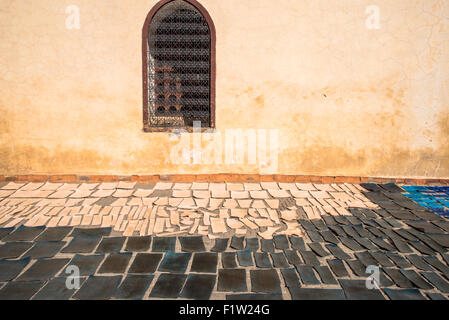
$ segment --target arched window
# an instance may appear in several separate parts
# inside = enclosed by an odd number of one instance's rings
[[[215,128],[215,27],[205,8],[195,0],[162,0],[150,11],[145,22],[143,30],[143,100],[144,131],[164,131],[176,128],[191,129],[195,121],[200,121],[203,128]]]

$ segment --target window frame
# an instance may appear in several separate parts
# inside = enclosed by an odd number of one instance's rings
[[[149,28],[154,16],[163,6],[175,0],[161,0],[151,9],[146,18],[142,31],[142,67],[143,89],[143,132],[170,132],[176,130],[184,130],[189,132],[193,132],[193,127],[187,126],[158,127],[150,126],[149,119],[149,110],[148,95],[149,85],[148,62],[149,48],[148,44]],[[200,128],[202,131],[216,128],[215,117],[216,82],[216,31],[215,26],[207,10],[196,0],[183,0],[196,8],[203,16],[208,24],[210,33],[210,115],[210,126]]]

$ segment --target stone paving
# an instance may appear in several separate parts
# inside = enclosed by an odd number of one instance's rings
[[[447,299],[449,292],[449,221],[419,205],[404,195],[405,190],[393,184],[327,185],[288,183],[162,183],[143,185],[128,182],[93,184],[17,183],[0,183],[0,299],[298,299]],[[380,271],[379,289],[368,290],[365,283],[367,266],[378,266]],[[66,282],[71,266],[79,267],[81,279],[80,289],[67,289]]]
[[[408,192],[403,194],[415,202],[428,209],[436,213],[445,217],[449,217],[449,187],[445,186],[404,186],[403,189]]]

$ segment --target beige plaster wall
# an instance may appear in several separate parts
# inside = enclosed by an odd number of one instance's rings
[[[217,75],[216,124],[220,134],[231,128],[279,129],[279,148],[277,168],[265,173],[449,178],[449,0],[199,0],[211,15],[217,30]],[[66,173],[95,174],[242,173],[259,173],[261,168],[254,164],[175,164],[170,161],[170,154],[180,142],[168,133],[146,133],[142,132],[141,29],[148,12],[157,1],[153,0],[0,0],[0,174]],[[72,31],[66,28],[66,8],[69,4],[80,7],[81,29]],[[369,15],[364,11],[371,4],[380,8],[380,30],[368,30],[364,24]],[[220,145],[203,141],[203,148],[218,149]]]

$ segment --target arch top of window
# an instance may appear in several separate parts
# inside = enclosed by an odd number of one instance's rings
[[[204,98],[208,99],[209,117],[207,122],[202,123],[202,130],[209,130],[215,128],[215,85],[216,71],[215,50],[216,36],[214,23],[206,9],[197,0],[162,0],[151,9],[146,18],[142,32],[143,83],[143,131],[148,132],[168,132],[178,129],[193,131],[194,116],[185,116],[202,114],[205,109]],[[193,66],[197,73],[201,73],[202,68],[207,63],[209,79],[200,79],[202,84],[207,83],[208,87],[208,97],[204,91],[204,87],[198,92],[189,92],[192,88],[182,88],[178,94],[167,94],[167,98],[161,97],[155,86],[170,88],[179,88],[180,84],[188,86],[197,84],[192,84],[189,78],[183,77],[184,73],[169,64],[156,64],[165,58],[163,54],[179,53],[178,51],[166,45],[161,49],[155,50],[155,40],[163,38],[169,38],[170,35],[164,36],[156,33],[158,26],[165,23],[165,29],[169,20],[163,21],[177,10],[185,10],[187,14],[196,14],[203,19],[202,22],[208,32],[204,36],[209,42],[209,57],[200,56],[202,48],[195,47],[197,51],[192,53],[198,57],[198,64]],[[167,77],[167,73],[173,75],[172,83],[163,85],[160,80],[154,80],[156,70]],[[180,92],[187,105],[180,104],[172,105],[170,101],[175,101],[176,96],[179,96]],[[172,112],[177,113],[182,114],[180,123],[174,120],[175,116],[171,116]],[[172,38],[177,41],[183,37],[189,37],[183,33]],[[190,38],[186,38],[184,42],[189,44]],[[167,60],[178,58],[167,56]],[[174,121],[173,125],[167,125],[170,121]],[[181,79],[175,77],[181,73]],[[160,126],[158,121],[165,122]],[[181,53],[186,53],[184,48]],[[163,120],[157,119],[158,115]],[[162,111],[162,116],[158,113]],[[154,123],[155,118],[157,123]]]

